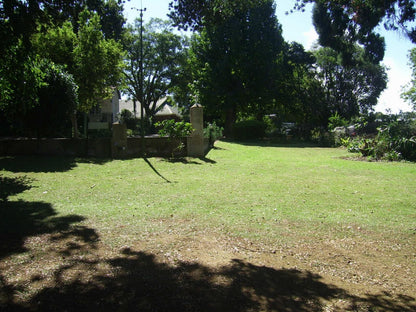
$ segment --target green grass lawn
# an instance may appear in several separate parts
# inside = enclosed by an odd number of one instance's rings
[[[0,157],[0,309],[26,311],[60,310],[64,304],[68,311],[91,310],[109,311],[138,309],[145,311],[413,311],[416,307],[415,291],[416,267],[416,163],[368,162],[345,159],[352,156],[343,149],[218,142],[205,159],[186,158],[173,160],[157,158],[118,160],[47,157]]]
[[[22,157],[0,159],[0,174],[9,177],[25,177],[31,180],[32,188],[9,198],[10,201],[44,202],[50,203],[59,215],[73,214],[84,217],[86,222],[99,229],[111,228],[119,225],[134,233],[146,229],[157,229],[158,219],[192,220],[193,226],[199,228],[211,227],[228,234],[252,238],[275,238],[288,228],[277,226],[283,222],[307,229],[313,229],[315,234],[320,235],[319,229],[335,231],[347,227],[358,227],[376,231],[400,234],[416,231],[416,164],[410,163],[367,162],[342,159],[347,155],[346,150],[325,148],[280,147],[261,145],[245,145],[233,143],[218,142],[217,147],[208,154],[206,159],[183,159],[172,161],[152,157],[146,162],[142,159],[96,161],[92,160]]]

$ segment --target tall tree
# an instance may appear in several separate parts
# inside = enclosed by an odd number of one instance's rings
[[[37,137],[60,137],[64,136],[71,137],[71,117],[78,106],[78,87],[75,82],[73,76],[66,71],[63,66],[57,65],[46,59],[42,59],[39,64],[40,69],[44,74],[43,83],[38,92],[39,101],[27,113],[23,115],[23,119],[24,123],[21,130],[25,130],[29,133],[36,134]]]
[[[60,27],[49,27],[45,33],[39,33],[33,36],[32,43],[35,51],[43,57],[48,59],[57,64],[64,66],[65,70],[73,76],[78,89],[79,104],[76,111],[87,113],[98,104],[98,100],[109,97],[113,88],[119,85],[122,77],[122,49],[121,45],[112,39],[105,39],[101,30],[100,19],[97,13],[92,13],[85,9],[80,15],[78,33],[74,33],[71,22],[66,22]],[[76,127],[75,118],[73,114],[73,119],[74,127]]]
[[[229,134],[238,114],[246,115],[263,116],[267,106],[273,101],[275,86],[275,76],[277,72],[277,60],[283,48],[283,39],[281,33],[281,28],[274,14],[274,1],[260,0],[245,3],[225,2],[221,4],[224,9],[224,15],[216,14],[217,22],[210,24],[206,24],[200,35],[193,45],[193,58],[196,62],[193,80],[194,84],[193,88],[197,91],[200,102],[206,107],[208,114],[214,115],[219,113],[225,124],[225,131]]]
[[[45,74],[39,65],[39,61],[46,56],[37,54],[32,47],[32,35],[38,33],[44,33],[49,29],[61,26],[65,20],[70,19],[77,35],[79,26],[78,21],[81,12],[88,6],[91,10],[102,13],[102,19],[109,27],[105,38],[117,37],[124,20],[121,14],[122,2],[113,0],[106,1],[100,0],[90,0],[80,1],[64,0],[60,1],[44,0],[23,1],[19,0],[5,0],[0,2],[0,50],[0,112],[7,117],[11,122],[19,112],[26,112],[38,104],[39,100],[38,93],[44,82]],[[66,49],[58,43],[53,45],[57,49],[54,56],[60,58],[57,63],[67,65],[65,70],[74,69],[71,73],[75,76],[74,55],[63,54],[59,57],[58,51]],[[99,51],[100,45],[93,45],[101,61],[107,57],[106,63],[113,63],[112,73],[117,72],[117,68],[108,53],[120,54],[113,49],[110,53],[110,46],[116,47],[110,44],[106,48],[106,54]],[[89,66],[94,65],[91,60],[84,59],[85,69]],[[114,75],[110,73],[105,79],[114,81]],[[78,69],[78,75],[82,72],[80,63]],[[114,19],[121,22],[114,24]],[[104,79],[100,74],[97,79]],[[73,42],[67,40],[72,46]],[[47,27],[39,27],[40,24]],[[88,95],[88,91],[82,93]],[[80,54],[78,60],[82,59]],[[98,73],[92,71],[93,75]],[[100,30],[105,28],[100,26]]]
[[[320,38],[321,45],[331,48],[343,54],[343,63],[347,64],[352,61],[351,53],[354,49],[354,44],[358,43],[364,47],[368,57],[372,58],[374,62],[378,62],[384,58],[384,40],[376,31],[377,26],[382,25],[387,29],[403,31],[412,42],[416,44],[416,28],[413,23],[416,18],[416,8],[414,0],[392,0],[378,1],[356,0],[339,0],[335,1],[319,0],[293,0],[295,10],[303,10],[306,4],[315,3],[314,18],[314,23]],[[185,28],[200,29],[209,24],[216,23],[221,20],[218,16],[224,14],[230,14],[231,10],[226,9],[231,1],[211,0],[173,0],[170,4],[170,16],[178,27]],[[255,0],[246,0],[246,4],[255,2]]]
[[[126,51],[126,64],[125,74],[127,86],[126,91],[132,99],[141,103],[145,111],[146,118],[152,118],[162,107],[155,106],[159,100],[169,94],[169,90],[178,84],[178,75],[181,71],[181,67],[185,60],[184,50],[186,46],[185,42],[181,36],[174,34],[172,26],[169,22],[158,19],[152,19],[148,24],[144,26],[143,32],[142,43],[140,37],[140,20],[136,20],[135,27],[130,27],[125,36],[124,42]],[[142,60],[143,80],[143,87],[141,84],[141,72],[140,70]],[[143,52],[143,58],[140,57]]]
[[[89,112],[89,110],[97,104],[97,100],[108,97],[112,93],[112,89],[120,84],[122,72],[122,58],[123,54],[121,45],[112,39],[105,39],[101,29],[99,14],[92,14],[85,9],[80,16],[79,24],[80,26],[77,36],[77,43],[73,50],[74,62],[75,63],[74,74],[75,79],[79,87],[80,111]]]
[[[354,66],[348,65],[344,65],[342,61],[342,56],[334,50],[330,48],[321,48],[315,51],[318,69],[316,73],[324,88],[328,117],[336,113],[344,118],[349,119],[362,113],[369,113],[377,103],[378,98],[382,91],[386,88],[387,82],[387,75],[384,67],[378,64],[374,64],[367,59],[363,48],[356,45],[354,55]]]
[[[284,59],[280,62],[281,72],[284,74],[280,77],[280,81],[276,82],[279,87],[276,93],[276,107],[274,112],[278,117],[278,121],[282,122],[287,121],[295,122],[302,135],[307,137],[310,133],[311,129],[327,124],[327,105],[323,100],[324,94],[321,82],[316,78],[316,59],[312,52],[307,52],[301,44],[292,41],[285,49],[284,54]]]

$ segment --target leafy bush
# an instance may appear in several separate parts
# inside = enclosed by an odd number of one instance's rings
[[[266,115],[266,116],[263,117],[263,121],[266,127],[265,131],[266,131],[267,134],[273,133],[277,131],[277,127],[275,121],[272,117]]]
[[[406,119],[408,120],[403,120],[391,122],[386,128],[380,130],[378,136],[379,140],[385,141],[388,143],[390,151],[393,151],[400,155],[402,159],[416,161],[416,120]]]
[[[334,145],[334,138],[333,133],[326,131],[321,128],[314,128],[311,132],[311,140],[320,146],[329,147]]]
[[[167,136],[170,138],[181,138],[189,136],[192,133],[193,129],[191,124],[187,122],[182,121],[180,122],[176,122],[175,120],[169,119],[171,120],[163,120],[165,121],[155,123],[155,126],[160,128],[158,132],[160,136]]]
[[[215,122],[209,124],[208,125],[205,129],[204,127],[204,137],[209,139],[210,144],[213,145],[214,142],[219,139],[223,137],[223,127],[221,127],[217,126]]]
[[[333,130],[337,127],[344,127],[348,125],[348,121],[342,117],[337,113],[334,113],[336,114],[332,116],[327,120],[329,120],[328,127],[329,130]]]
[[[233,129],[234,138],[238,140],[249,140],[262,138],[265,136],[266,130],[267,125],[264,122],[256,120],[247,120],[236,123],[234,126]]]
[[[347,147],[347,149],[350,144],[352,140],[350,137],[346,137],[344,138],[340,138],[340,145],[344,147],[346,147]]]
[[[183,122],[185,121],[177,122],[172,119],[164,120],[160,122],[155,123],[155,127],[159,128],[158,134],[162,136],[167,136],[171,139],[177,139],[184,138],[190,135],[194,130],[192,126],[189,122]],[[182,150],[186,146],[180,141],[179,144],[172,152],[172,157],[174,157],[174,152]]]
[[[372,159],[382,159],[394,161],[401,160],[405,160],[416,161],[416,122],[411,119],[404,119],[406,120],[392,121],[378,130],[378,134],[373,138],[358,138],[349,142],[348,149],[351,152],[360,152],[362,156],[368,157]]]
[[[127,129],[136,130],[138,127],[139,119],[135,117],[134,116],[132,112],[126,109],[122,109],[118,116],[120,123],[125,124]]]
[[[357,137],[352,139],[348,138],[348,140],[344,140],[342,146],[346,147],[349,152],[354,153],[360,153],[360,148],[362,144],[362,141],[363,139]]]
[[[338,127],[331,131],[332,134],[333,144],[331,145],[336,146],[341,146],[343,145],[343,141],[349,138],[349,134],[347,128],[345,127]]]

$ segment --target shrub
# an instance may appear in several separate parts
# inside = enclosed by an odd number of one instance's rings
[[[360,152],[362,156],[368,157],[372,159],[383,159],[392,161],[405,160],[416,161],[416,121],[409,119],[405,120],[395,121],[391,121],[382,127],[378,129],[378,134],[373,138],[358,138],[350,141],[348,145],[348,150],[351,152]]]
[[[404,120],[394,121],[390,123],[384,128],[380,129],[377,138],[380,142],[384,142],[385,145],[388,145],[386,152],[393,153],[401,158],[407,160],[416,161],[416,121],[409,119]]]
[[[342,146],[343,144],[343,140],[344,140],[350,137],[349,136],[348,129],[345,127],[336,127],[336,128],[332,130],[333,145],[336,146]]]
[[[186,137],[190,135],[192,133],[193,129],[191,124],[187,122],[182,121],[180,122],[176,122],[175,120],[169,119],[171,120],[163,120],[165,121],[155,123],[155,126],[160,128],[158,132],[160,136],[167,136],[170,138],[177,138],[175,139]]]
[[[256,120],[245,120],[234,124],[233,131],[234,138],[238,140],[249,140],[263,138],[265,135],[267,125],[264,122]]]
[[[127,129],[136,130],[138,126],[139,120],[138,118],[134,117],[133,113],[130,111],[126,109],[122,109],[118,116],[120,123],[125,124]]]
[[[171,139],[178,139],[183,138],[188,136],[192,133],[193,129],[192,125],[190,123],[182,121],[178,122],[172,119],[164,120],[160,122],[155,123],[156,127],[160,128],[158,132],[160,136],[167,136]],[[180,141],[178,145],[172,152],[172,157],[174,157],[174,151],[180,151],[186,146]]]
[[[271,117],[266,115],[266,116],[263,117],[263,121],[265,125],[266,129],[265,130],[267,134],[271,134],[276,132],[277,131],[277,127],[275,121],[276,120]]]
[[[348,138],[348,140],[345,140],[343,146],[345,146],[349,152],[354,153],[360,153],[360,148],[362,145],[362,141],[363,139],[357,137],[352,139]]]
[[[326,131],[321,128],[314,128],[311,132],[311,140],[320,146],[327,147],[333,146],[334,144],[334,137],[333,133]]]
[[[348,121],[342,117],[337,113],[334,113],[336,114],[332,116],[327,120],[329,120],[328,127],[329,130],[333,130],[337,127],[345,127],[348,125]]]
[[[204,137],[209,139],[210,146],[211,145],[213,145],[215,141],[223,137],[223,127],[218,127],[214,121],[213,123],[209,124],[208,125],[205,129],[204,127]]]

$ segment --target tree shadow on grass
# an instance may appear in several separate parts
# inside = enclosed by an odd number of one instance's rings
[[[0,169],[13,172],[62,172],[70,170],[76,166],[75,158],[71,157],[60,157],[38,156],[16,156],[12,157],[10,156],[8,157],[0,157]]]
[[[293,269],[277,269],[256,265],[240,260],[233,260],[229,265],[217,268],[208,267],[201,264],[177,261],[174,265],[159,261],[153,254],[134,251],[127,248],[119,256],[108,259],[78,260],[62,266],[54,272],[54,286],[46,286],[27,302],[11,301],[3,302],[3,308],[7,310],[54,311],[65,309],[65,311],[262,311],[311,312],[328,311],[327,302],[349,301],[349,308],[335,308],[331,311],[415,311],[414,298],[406,297],[392,297],[384,294],[362,298],[350,295],[344,290],[323,282],[321,276],[310,272]],[[3,281],[3,292],[8,292],[9,298],[18,290]],[[79,272],[75,279],[66,279],[68,272],[75,269]],[[80,271],[83,267],[91,272],[86,280]],[[101,270],[108,265],[111,269]]]
[[[213,160],[206,157],[195,158],[181,157],[178,157],[174,158],[165,158],[162,160],[171,163],[180,163],[188,165],[201,165],[204,163],[216,164],[216,161]],[[200,162],[196,161],[198,160],[202,161]]]
[[[25,238],[51,234],[47,241],[33,247],[41,249],[49,244],[43,253],[47,252],[49,259],[33,258],[29,264],[40,270],[46,265],[50,265],[45,275],[53,280],[41,284],[44,277],[39,273],[24,275],[24,280],[13,282],[14,278],[7,277],[0,272],[0,311],[205,311],[273,311],[298,312],[327,311],[326,303],[342,300],[349,302],[348,308],[334,307],[332,311],[377,311],[381,312],[394,311],[408,312],[416,310],[415,298],[399,295],[393,296],[387,293],[369,295],[362,297],[352,295],[342,289],[324,282],[320,276],[311,272],[292,269],[279,269],[256,265],[240,260],[233,260],[230,265],[214,268],[197,263],[177,261],[173,264],[160,261],[150,253],[136,251],[126,248],[116,257],[107,256],[106,250],[98,250],[96,243],[99,237],[94,229],[74,224],[85,219],[76,215],[59,216],[50,204],[42,202],[4,201],[0,205],[0,265],[6,268],[18,264],[20,260],[13,264],[12,260],[6,263],[1,260],[10,255],[26,252]],[[21,295],[37,285],[38,289],[32,296],[26,299],[21,299]],[[31,186],[26,184],[20,185],[18,180],[15,192]]]
[[[321,300],[328,300],[341,295],[343,291],[332,286],[322,283],[319,276],[295,270],[279,270],[253,265],[236,259],[229,266],[213,269],[197,263],[180,262],[175,265],[158,262],[152,254],[125,250],[122,256],[104,261],[117,269],[117,276],[112,278],[99,273],[87,282],[80,279],[65,284],[62,277],[71,266],[63,267],[56,276],[57,286],[44,289],[34,297],[26,307],[32,310],[45,311],[56,311],[63,307],[68,311],[258,311],[262,310],[273,311],[322,311]],[[99,266],[101,261],[89,262],[85,265]]]
[[[26,251],[24,247],[24,242],[27,237],[43,234],[56,233],[68,233],[68,230],[73,235],[81,238],[85,241],[92,241],[98,238],[94,231],[84,227],[72,227],[73,224],[83,221],[85,218],[81,216],[75,215],[58,216],[51,204],[44,202],[27,202],[22,200],[16,201],[8,201],[8,197],[22,192],[31,188],[32,180],[24,176],[16,177],[6,177],[0,176],[0,260],[4,257],[14,253],[18,253]]]
[[[189,159],[184,157],[181,157],[177,158],[164,158],[161,160],[171,163],[180,163],[185,164],[202,165],[202,163],[198,162],[194,159]],[[157,175],[166,182],[168,183],[172,183],[173,182],[169,180],[158,171],[153,165],[148,158],[143,158],[144,160],[149,166],[156,174]],[[203,158],[198,158],[202,161],[208,163],[215,164],[216,162],[205,157]]]
[[[161,178],[168,183],[171,183],[171,181],[164,177],[152,164],[149,160],[148,158],[143,158],[144,160],[155,173]]]
[[[31,188],[32,179],[29,178],[25,176],[12,177],[8,177],[0,176],[0,204],[2,200],[3,201],[6,201],[9,196],[21,193]]]
[[[78,163],[89,163],[93,164],[102,165],[112,160],[103,158],[79,158],[63,156],[7,156],[5,157],[0,157],[0,169],[12,172],[33,172],[37,173],[42,172],[63,172],[68,171],[76,167]]]
[[[11,254],[25,252],[26,248],[24,247],[25,239],[29,237],[43,234],[60,233],[63,235],[65,233],[79,237],[85,241],[94,241],[98,237],[93,230],[80,226],[73,227],[73,224],[83,221],[85,218],[81,216],[75,215],[58,216],[51,204],[43,202],[7,201],[1,203],[0,212],[0,259]]]

